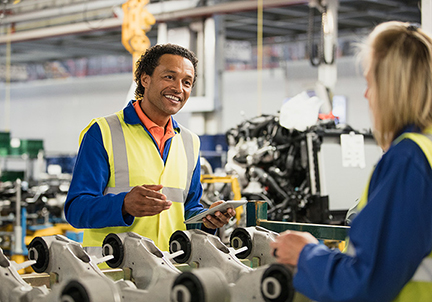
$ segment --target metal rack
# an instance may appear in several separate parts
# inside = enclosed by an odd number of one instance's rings
[[[248,227],[253,226],[260,226],[269,230],[274,231],[279,233],[288,230],[305,231],[309,232],[318,239],[323,240],[332,240],[343,241],[347,238],[350,227],[346,226],[340,226],[319,224],[299,223],[292,222],[270,221],[267,220],[267,203],[263,201],[249,201],[246,206],[246,223]]]

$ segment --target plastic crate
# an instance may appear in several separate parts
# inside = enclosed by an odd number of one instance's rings
[[[43,141],[44,140],[23,139],[20,140],[20,145],[17,147],[10,147],[10,155],[21,155],[26,154],[31,158],[36,158],[40,150],[44,150]]]
[[[0,132],[0,156],[6,156],[9,154],[10,146],[10,132]]]
[[[5,182],[9,181],[13,182],[19,179],[23,180],[25,175],[25,172],[23,171],[2,171],[1,175],[0,176],[0,181]]]

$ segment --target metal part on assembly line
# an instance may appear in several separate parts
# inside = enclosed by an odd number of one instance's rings
[[[84,250],[80,244],[62,235],[51,235],[53,236],[36,237],[31,241],[28,248],[29,252],[29,259],[37,262],[31,266],[35,272],[40,273],[44,272],[56,274],[59,283],[66,279],[75,277],[98,276],[105,279],[106,277],[97,265],[107,259],[99,259],[91,258]]]
[[[258,302],[292,302],[293,300],[295,291],[292,282],[293,274],[293,270],[285,265],[277,264],[271,264],[259,267],[253,271],[242,275],[238,281],[234,284],[231,284],[231,302],[255,301]]]
[[[82,301],[97,302],[108,301],[117,302],[124,301],[126,302],[147,300],[154,301],[153,296],[158,296],[157,292],[138,289],[134,283],[128,280],[114,281],[106,276],[96,264],[113,259],[113,255],[97,258],[89,255],[80,244],[65,237],[60,235],[40,237],[34,238],[29,246],[29,258],[37,261],[32,267],[35,271],[39,273],[45,272],[57,275],[59,283],[68,282],[69,286],[61,292],[68,297],[63,301],[72,302],[78,302]],[[167,299],[158,300],[164,302],[169,302],[169,293]]]
[[[200,230],[193,229],[186,231],[178,231],[173,234],[170,239],[170,251],[175,252],[179,250],[183,250],[184,254],[173,259],[180,263],[196,263],[199,268],[183,275],[176,280],[173,290],[172,302],[190,302],[194,289],[202,287],[208,281],[198,274],[204,268],[219,268],[223,273],[229,283],[230,289],[230,302],[252,301],[261,302],[291,302],[295,292],[292,285],[292,270],[284,265],[276,264],[266,265],[253,269],[241,263],[232,250],[227,247],[220,241],[219,237],[208,234]],[[244,247],[238,251],[241,252],[248,247]],[[198,299],[199,302],[208,301]]]
[[[34,261],[29,261],[22,264],[17,264],[11,261],[3,254],[3,251],[0,247],[0,282],[1,286],[0,297],[0,301],[31,301],[39,297],[44,297],[50,293],[46,286],[37,287],[33,287],[22,279],[22,277],[18,274],[18,270],[26,267],[31,265]]]
[[[211,267],[221,269],[224,273],[226,278],[229,283],[234,283],[239,279],[241,275],[250,271],[253,269],[243,264],[227,246],[223,244],[219,237],[207,233],[201,230],[195,229],[184,231],[177,231],[172,234],[170,238],[169,247],[171,253],[183,250],[185,254],[175,257],[174,260],[178,263],[196,263],[199,268],[206,268]]]
[[[227,284],[224,274],[221,270],[214,268],[212,272],[206,273],[211,268],[199,268],[182,274],[175,280],[171,295],[171,302],[224,302],[228,301],[233,302],[253,301],[258,302],[292,302],[295,292],[292,283],[292,270],[285,266],[280,264],[273,264],[264,266],[242,274],[236,283],[230,283],[228,287],[224,285]]]
[[[47,272],[57,276],[59,283],[52,286],[56,291],[55,297],[61,297],[61,299],[30,301],[28,302],[52,302],[56,301],[69,302],[79,302],[83,301],[96,302],[112,302],[155,301],[166,302],[171,301],[172,285],[178,276],[182,276],[181,272],[176,269],[165,256],[157,257],[155,255],[161,256],[162,252],[154,246],[152,241],[132,233],[127,233],[118,235],[111,235],[104,244],[105,253],[110,255],[97,259],[89,256],[80,244],[60,235],[41,237],[37,237],[29,244],[29,257],[37,262],[31,266],[38,273]],[[140,289],[130,280],[114,281],[104,275],[97,265],[100,261],[112,261],[124,267],[133,267],[133,276],[137,277],[138,283],[146,289]],[[205,298],[202,302],[210,301],[208,294],[214,291],[224,291],[229,286],[225,279],[218,283],[212,284],[204,284],[202,289]],[[214,268],[207,272],[209,281],[215,275]],[[138,259],[143,256],[148,259]],[[152,275],[145,276],[146,272]],[[116,254],[117,259],[112,255]],[[182,294],[177,292],[177,296]]]
[[[233,231],[230,237],[230,246],[237,250],[246,246],[247,250],[243,252],[237,253],[236,256],[241,259],[248,259],[251,261],[255,258],[259,258],[259,265],[262,266],[268,264],[276,263],[276,259],[271,252],[270,243],[275,241],[275,238],[280,235],[277,233],[258,226],[253,227],[237,228]]]
[[[176,277],[182,272],[171,263],[169,258],[157,247],[151,239],[144,237],[132,232],[126,232],[117,234],[111,233],[106,236],[103,242],[102,251],[103,256],[113,255],[113,259],[106,261],[109,267],[114,268],[127,268],[131,270],[131,276],[137,288],[142,289],[146,289],[161,286],[162,294],[168,295],[166,290],[168,282],[173,282]]]
[[[126,232],[128,233],[108,234],[103,241],[102,252],[103,256],[112,255],[114,258],[105,262],[112,268],[118,267],[131,270],[131,277],[137,288],[147,290],[151,292],[152,301],[169,301],[173,296],[179,299],[184,299],[188,297],[183,297],[187,291],[181,285],[174,288],[174,282],[178,283],[185,279],[188,273],[183,273],[173,265],[170,258],[182,255],[183,251],[167,255],[158,248],[151,239],[144,237],[132,232]],[[208,280],[212,282],[202,282],[200,288],[194,288],[194,297],[200,297],[198,301],[206,302],[215,301],[227,301],[219,299],[229,294],[228,283],[223,275],[215,281],[216,276],[220,275],[220,270],[215,268],[210,268],[205,270],[201,270],[198,274],[202,280]],[[140,298],[132,290],[126,289],[121,292],[129,298],[123,298],[124,301],[135,301]],[[212,296],[215,291],[216,297]],[[218,300],[214,300],[217,296]]]
[[[177,277],[173,285],[171,293],[171,302],[232,302],[230,287],[225,277],[224,272],[217,268],[200,268],[187,272],[183,273]],[[245,302],[249,300],[241,300]]]
[[[0,248],[0,282],[2,286],[0,293],[0,301],[5,302],[56,302],[60,301],[65,302],[81,302],[85,301],[98,302],[117,302],[121,300],[115,298],[116,296],[113,291],[112,283],[101,282],[99,277],[86,278],[79,280],[70,279],[53,285],[50,290],[45,286],[33,287],[22,279],[21,275],[18,274],[18,270],[34,264],[36,260],[30,260],[21,264],[17,264],[8,260]],[[88,290],[94,288],[98,290]]]
[[[80,279],[72,278],[58,284],[54,284],[51,293],[43,299],[37,300],[33,300],[30,302],[108,302],[119,302],[120,297],[119,297],[117,288],[113,284],[112,282],[104,282],[100,277],[95,276],[93,277],[78,278]]]
[[[89,256],[84,250],[80,244],[62,235],[52,235],[54,236],[35,237],[30,243],[28,247],[29,253],[29,259],[37,261],[32,266],[35,272],[40,273],[47,273],[54,274],[57,278],[58,283],[53,283],[52,288],[55,289],[60,285],[64,286],[64,290],[61,291],[61,295],[65,295],[68,299],[63,301],[80,301],[109,301],[118,302],[122,300],[118,288],[114,281],[109,278],[99,269],[98,264],[112,258],[113,257],[97,258]]]

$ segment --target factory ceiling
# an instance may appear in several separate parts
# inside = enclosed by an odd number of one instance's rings
[[[3,0],[0,6],[0,64],[6,64],[7,40],[11,41],[11,54],[10,59],[12,64],[31,63],[103,55],[127,55],[128,53],[121,43],[121,27],[123,14],[121,7],[125,0]],[[161,1],[151,0],[147,6],[148,10],[155,16],[156,23],[147,34],[153,44],[156,43],[158,28],[164,21],[169,28],[183,27],[212,15],[219,15],[226,40],[248,41],[253,45],[257,44],[257,1],[243,0],[214,0]],[[375,25],[388,20],[397,20],[420,23],[421,15],[421,0],[340,0],[338,11],[338,35],[343,36],[367,32]],[[263,0],[263,35],[264,43],[279,41],[294,41],[307,38],[310,11],[307,0]],[[8,36],[8,28],[13,32]]]

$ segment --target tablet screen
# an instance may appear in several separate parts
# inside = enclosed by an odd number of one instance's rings
[[[229,207],[230,208],[236,208],[247,203],[247,200],[230,200],[214,207],[197,215],[190,218],[184,222],[185,224],[202,223],[202,219],[208,215],[214,215],[215,212],[219,211],[223,213],[227,211]]]

